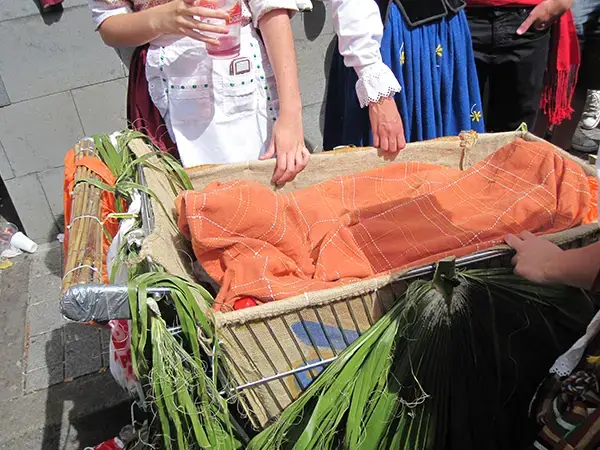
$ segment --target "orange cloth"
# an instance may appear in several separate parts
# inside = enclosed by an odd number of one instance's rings
[[[248,296],[264,302],[286,298],[306,292],[334,287],[402,268],[429,263],[449,255],[462,256],[499,244],[507,233],[518,233],[525,230],[540,234],[560,231],[581,225],[595,199],[591,195],[588,178],[579,165],[555,152],[549,144],[526,142],[520,139],[504,147],[466,171],[416,162],[400,163],[330,180],[289,194],[275,193],[268,187],[249,181],[215,182],[200,192],[186,191],[176,199],[180,229],[192,242],[195,255],[206,270],[221,286],[215,309],[230,310],[237,299]]]
[[[69,226],[71,223],[72,217],[72,197],[75,180],[75,175],[77,168],[81,166],[89,168],[92,171],[106,184],[110,186],[114,186],[116,180],[113,174],[108,168],[99,158],[91,157],[84,157],[76,161],[74,148],[66,153],[64,161],[64,169],[63,200],[65,229],[63,245],[65,250],[65,259],[68,255]],[[115,200],[114,196],[111,192],[103,191],[101,198],[101,219],[104,223],[105,228],[111,236],[115,236],[118,230],[119,225],[117,220],[106,220],[108,215],[115,212]],[[110,244],[109,239],[103,233],[103,256],[105,260]],[[103,277],[105,284],[109,281],[105,263],[103,266]]]
[[[583,222],[585,224],[596,222],[598,221],[598,201],[591,201],[589,210],[587,215]],[[595,177],[588,177],[590,188],[590,195],[592,199],[598,199],[598,179]]]

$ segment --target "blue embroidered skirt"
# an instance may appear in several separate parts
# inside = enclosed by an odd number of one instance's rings
[[[396,4],[392,2],[381,45],[381,52],[384,63],[393,71],[403,90],[394,96],[403,122],[407,142],[420,141],[445,136],[458,135],[461,131],[474,130],[482,133],[484,129],[480,94],[469,29],[464,11],[452,16],[410,29]],[[336,46],[331,67],[325,115],[324,148],[328,150],[341,145],[360,145],[372,144],[368,108],[361,109],[355,93],[356,75],[355,70],[346,68]]]

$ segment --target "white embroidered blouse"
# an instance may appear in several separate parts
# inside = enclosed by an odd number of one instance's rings
[[[339,49],[344,59],[345,65],[354,69],[358,76],[356,92],[361,108],[372,102],[377,102],[382,98],[400,91],[399,83],[389,68],[383,63],[379,49],[383,31],[379,8],[374,0],[324,0],[330,2],[332,9],[334,28],[339,40]],[[96,28],[100,26],[104,20],[114,15],[144,10],[171,1],[169,0],[88,0]],[[292,11],[311,9],[310,0],[249,0],[242,3],[243,16],[246,23],[252,22],[256,28],[261,16],[274,9],[286,9]]]

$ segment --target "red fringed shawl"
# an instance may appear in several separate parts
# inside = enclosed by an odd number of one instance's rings
[[[570,118],[573,112],[571,104],[577,81],[577,76],[580,63],[580,53],[578,40],[571,12],[569,10],[553,25],[552,34],[552,50],[547,65],[544,90],[542,96],[540,107],[547,116],[550,126],[557,126],[564,120]],[[537,6],[541,0],[468,0],[468,6],[483,7],[510,7]]]

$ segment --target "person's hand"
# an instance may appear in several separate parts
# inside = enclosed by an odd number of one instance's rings
[[[561,282],[555,268],[560,267],[560,260],[564,250],[547,240],[536,236],[529,232],[522,232],[519,237],[512,235],[505,236],[505,242],[516,251],[516,255],[512,259],[511,263],[515,266],[514,273],[531,281],[540,284],[548,284]]]
[[[304,143],[304,139],[301,114],[285,114],[281,113],[273,128],[272,137],[270,144],[266,153],[258,159],[263,160],[269,159],[276,156],[277,160],[275,170],[271,181],[279,186],[281,186],[294,179],[296,175],[304,169],[308,163],[310,154]]]
[[[406,145],[402,121],[393,97],[382,98],[379,103],[369,103],[369,114],[373,136],[373,145],[384,152],[395,153],[403,149]]]
[[[152,14],[152,25],[159,34],[164,35],[168,34],[183,35],[210,44],[218,45],[218,40],[201,33],[208,32],[222,34],[228,34],[228,29],[224,26],[212,25],[201,20],[209,18],[218,19],[228,19],[228,13],[222,10],[210,7],[198,6],[194,6],[199,2],[192,0],[174,0],[170,2],[159,6],[148,9],[148,13]]]
[[[517,30],[517,35],[522,35],[528,31],[532,25],[535,29],[540,30],[548,28],[569,9],[572,3],[572,0],[544,0],[533,9],[528,16],[525,21],[521,24]]]

